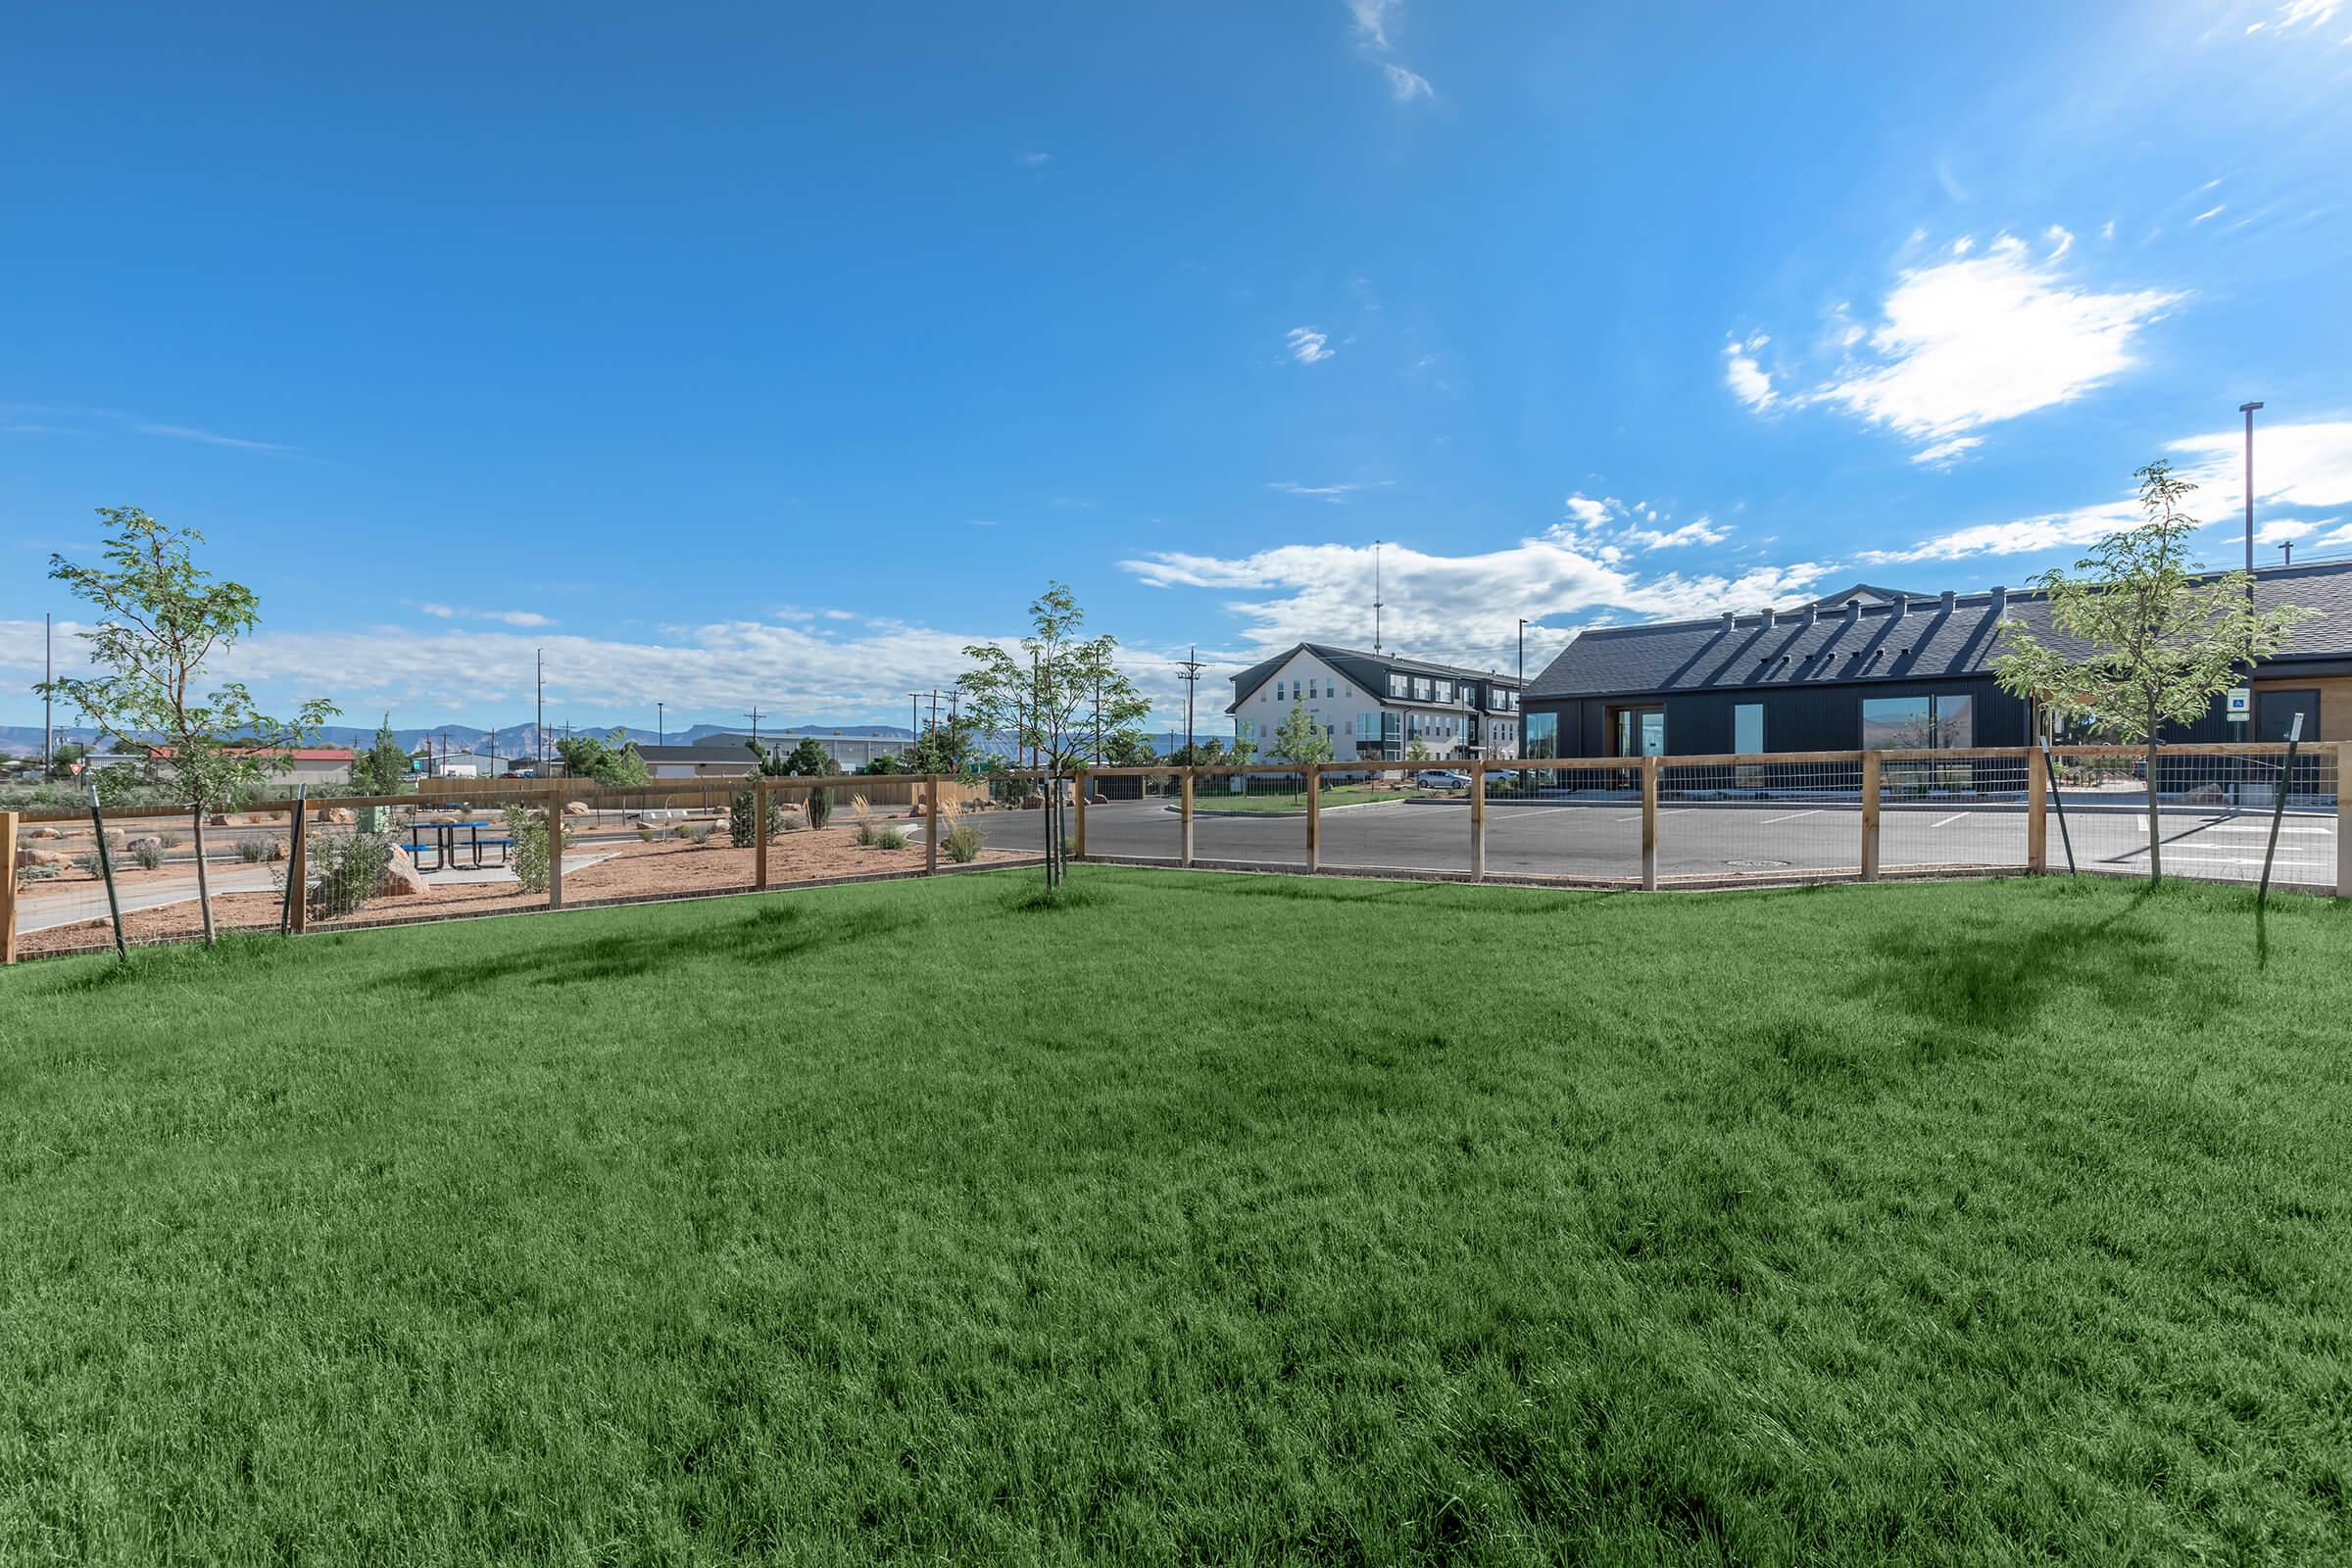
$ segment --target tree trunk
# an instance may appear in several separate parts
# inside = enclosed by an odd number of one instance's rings
[[[205,826],[205,811],[200,805],[192,813],[194,850],[204,943],[209,947],[216,944],[216,933],[213,909],[210,901],[209,877],[206,860]]]
[[[2161,884],[2161,836],[2158,812],[2159,788],[2158,783],[2159,750],[2156,741],[2150,740],[2146,746],[2146,798],[2148,810],[2150,882],[2152,887]]]

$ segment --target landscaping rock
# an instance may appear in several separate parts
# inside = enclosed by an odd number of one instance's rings
[[[587,803],[577,800],[565,802],[564,808],[564,815],[588,815],[592,809]]]
[[[231,819],[228,813],[222,812],[216,812],[208,815],[207,820],[208,825],[224,827],[231,824]]]
[[[2190,804],[2219,804],[2225,800],[2225,790],[2219,783],[2204,783],[2189,790],[2180,798]]]
[[[144,835],[125,840],[121,848],[133,852],[143,848],[153,848],[160,851],[166,847],[160,835]]]
[[[51,825],[42,825],[31,828],[26,836],[33,839],[56,839],[64,837],[63,831]]]
[[[22,863],[34,866],[65,866],[73,863],[71,856],[59,851],[27,848],[22,851],[20,857]]]
[[[342,825],[355,823],[356,818],[353,810],[348,808],[334,807],[325,808],[320,814],[319,820],[325,823]]]
[[[422,897],[429,889],[405,851],[394,848],[382,880],[375,891],[377,897]]]

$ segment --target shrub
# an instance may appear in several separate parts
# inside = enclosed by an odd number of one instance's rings
[[[976,860],[983,847],[983,837],[978,828],[960,824],[942,838],[942,849],[950,860],[958,863],[969,863]]]
[[[873,847],[885,850],[905,850],[908,842],[905,833],[896,826],[888,826],[871,831],[867,842]]]
[[[240,862],[250,864],[266,862],[270,858],[271,846],[270,840],[259,838],[244,838],[237,841],[235,851]]]
[[[355,912],[380,889],[395,850],[389,835],[362,832],[318,835],[305,853],[318,881],[306,893],[312,913],[327,918]]]
[[[707,846],[714,834],[714,824],[704,822],[698,822],[686,826],[681,830],[686,838],[697,847]]]
[[[666,829],[651,825],[641,824],[636,830],[641,840],[649,843],[656,842],[666,836]]]
[[[505,814],[510,837],[513,841],[513,867],[523,892],[546,893],[550,885],[551,858],[547,811],[535,807],[513,807]],[[567,823],[560,830],[564,846],[570,842],[570,829]]]
[[[55,878],[63,874],[64,867],[53,863],[32,863],[28,861],[20,863],[17,871],[18,879],[23,882],[42,881]]]
[[[854,832],[855,842],[861,846],[872,847],[876,841],[876,830],[871,809],[865,797],[861,795],[853,795],[850,802],[850,810],[856,824]]]
[[[74,858],[74,864],[91,878],[96,879],[103,877],[100,856],[94,851],[76,855]]]
[[[755,842],[758,831],[754,819],[758,809],[758,790],[749,783],[729,801],[729,832],[732,843],[739,848],[751,847]],[[771,793],[768,799],[765,824],[766,836],[771,839],[784,830],[784,807]]]
[[[156,835],[162,847],[167,850],[177,848],[188,841],[176,834],[167,832]]]
[[[154,840],[144,840],[131,847],[129,852],[134,862],[139,868],[150,870],[160,869],[165,862],[165,847]]]
[[[809,826],[813,829],[823,829],[830,817],[831,802],[829,791],[821,786],[810,791],[805,808]]]

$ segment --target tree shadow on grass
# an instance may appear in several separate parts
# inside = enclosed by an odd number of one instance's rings
[[[1914,1043],[1932,1056],[1954,1045],[1975,1045],[2013,1036],[2033,1026],[2046,1007],[2067,996],[2088,991],[2102,1011],[2116,1018],[2142,1018],[2174,1028],[2187,1022],[2178,988],[2160,982],[2173,964],[2169,946],[2158,933],[2130,922],[2156,894],[2143,888],[2123,906],[2096,917],[2047,921],[2034,917],[2045,905],[2024,905],[2001,921],[1931,923],[1933,908],[1871,939],[1871,961],[1847,993],[1882,1008],[1899,1008],[1924,1028]]]
[[[578,940],[552,940],[519,950],[400,971],[374,982],[373,989],[462,999],[484,987],[508,983],[559,985],[626,978],[718,960],[746,966],[773,964],[804,957],[828,949],[887,938],[929,920],[925,912],[889,906],[867,907],[837,916],[803,904],[778,904],[759,906],[736,918],[683,930],[637,930]]]

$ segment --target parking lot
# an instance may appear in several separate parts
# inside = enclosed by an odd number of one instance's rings
[[[1665,878],[1775,877],[1860,868],[1860,809],[1858,801],[1788,801],[1663,805],[1659,811],[1659,874]],[[1486,867],[1491,876],[1638,879],[1641,872],[1641,810],[1637,801],[1520,803],[1489,801]],[[1469,873],[1471,854],[1467,801],[1444,799],[1335,808],[1322,812],[1322,863],[1337,868]],[[2027,863],[2027,814],[2021,806],[1908,802],[1882,808],[1881,863],[1883,869],[2022,867]],[[2165,870],[2189,877],[2251,881],[2259,876],[2272,819],[2267,811],[2182,807],[2160,812]],[[2048,836],[2048,864],[2064,870],[2068,837],[2082,870],[2144,874],[2148,855],[2145,808],[2069,808],[2064,831],[2053,813]],[[1194,822],[1197,860],[1281,867],[1304,864],[1305,822],[1302,814],[1219,815],[1204,802]],[[1174,860],[1181,855],[1180,816],[1166,802],[1152,800],[1092,805],[1088,809],[1088,851],[1095,856]],[[2281,823],[2274,881],[2283,886],[2333,886],[2337,833],[2332,808],[2323,811],[2289,809]],[[1040,812],[981,812],[969,818],[992,848],[1033,849],[1045,830]]]

